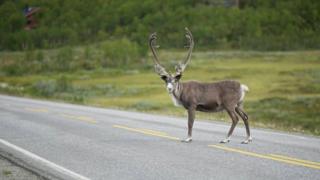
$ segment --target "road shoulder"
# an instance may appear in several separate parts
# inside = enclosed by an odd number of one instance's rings
[[[26,180],[24,179],[33,180],[45,180],[45,178],[38,175],[33,172],[22,167],[7,159],[0,155],[0,168],[1,170],[0,175],[0,179],[7,180]]]

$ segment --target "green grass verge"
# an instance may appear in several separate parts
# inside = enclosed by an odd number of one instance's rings
[[[236,79],[249,86],[250,90],[246,97],[245,110],[249,113],[251,125],[258,127],[269,127],[288,131],[299,132],[316,135],[320,135],[320,51],[282,52],[253,52],[234,51],[230,52],[198,52],[194,53],[192,60],[185,72],[182,80],[216,81],[226,79]],[[170,98],[167,94],[163,83],[153,71],[152,61],[149,57],[141,62],[146,62],[135,68],[96,68],[89,70],[80,70],[63,72],[35,73],[30,72],[25,75],[12,75],[0,74],[0,92],[8,94],[71,102],[103,107],[165,114],[168,115],[187,116],[182,108],[174,107]],[[168,70],[173,70],[177,59],[181,59],[185,56],[185,52],[175,51],[163,51],[159,53],[161,60]],[[230,121],[224,113],[208,114],[198,112],[197,117],[201,119],[216,119]],[[10,57],[10,63],[14,63],[12,59],[18,59],[24,53],[2,53],[0,61],[5,62],[5,57]]]

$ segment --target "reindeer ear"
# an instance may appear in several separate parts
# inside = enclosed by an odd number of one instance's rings
[[[161,79],[165,81],[167,80],[167,76],[163,76],[165,75],[161,76]]]
[[[181,72],[179,75],[178,73],[175,77],[176,80],[180,80],[182,76]]]

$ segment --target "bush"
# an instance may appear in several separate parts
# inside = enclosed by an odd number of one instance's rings
[[[103,55],[102,66],[105,67],[127,67],[138,62],[139,58],[139,51],[138,44],[131,41],[125,38],[123,38],[119,40],[107,41],[102,44],[103,51]]]
[[[39,96],[50,97],[51,97],[58,93],[62,93],[71,92],[73,91],[73,87],[71,82],[67,77],[63,76],[62,76],[55,80],[42,80],[38,81],[32,85],[32,93]]]
[[[60,76],[62,77],[58,78],[56,82],[57,88],[56,88],[58,92],[67,92],[72,90],[73,88],[73,87],[70,80],[65,76]]]
[[[40,49],[38,52],[37,50],[36,56],[36,60],[40,62],[43,62],[44,59],[44,55],[42,51]]]
[[[17,76],[25,74],[29,71],[29,66],[31,65],[26,64],[25,61],[18,59],[14,60],[3,60],[0,67],[1,71],[3,71],[5,75],[12,76]]]
[[[57,86],[56,81],[50,80],[42,80],[40,81],[39,81],[34,84],[33,85],[32,90],[33,88],[33,93],[36,95],[47,97],[49,97],[53,96],[57,89]]]
[[[53,64],[52,63],[54,70],[61,71],[68,71],[72,70],[72,66],[73,56],[74,55],[72,47],[64,47],[59,50],[56,56],[56,58]]]

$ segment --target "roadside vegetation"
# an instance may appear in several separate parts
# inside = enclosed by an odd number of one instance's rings
[[[0,52],[0,93],[39,98],[111,108],[163,114],[177,116],[187,116],[183,108],[174,107],[161,79],[153,71],[151,56],[142,57],[136,57],[137,49],[127,50],[134,55],[122,52],[109,56],[103,44],[81,47],[68,47],[52,50],[41,50],[21,52]],[[183,76],[183,80],[217,81],[224,79],[236,79],[249,86],[250,90],[246,97],[245,108],[250,116],[250,123],[257,127],[268,127],[285,130],[320,135],[320,51],[259,52],[253,51],[195,51],[192,59]],[[168,70],[174,71],[174,64],[185,57],[186,52],[182,50],[170,51],[159,51],[161,61]],[[230,121],[224,113],[209,114],[203,113],[198,113],[198,118],[202,119]],[[112,62],[108,63],[108,59],[120,60],[122,63]],[[115,43],[128,43],[125,39]],[[111,52],[121,51],[121,49],[115,49]]]
[[[257,127],[268,127],[297,132],[320,135],[320,10],[320,0],[314,0],[195,0],[89,0],[21,0],[17,1],[5,0],[0,2],[0,16],[3,17],[0,22],[0,93],[6,94],[61,101],[104,107],[180,116],[186,116],[185,110],[173,106],[161,80],[154,72],[151,57],[148,53],[148,37],[153,31],[158,33],[158,44],[161,45],[160,58],[165,67],[173,71],[176,63],[185,57],[186,51],[181,49],[186,42],[183,35],[185,26],[192,31],[195,41],[195,47],[191,62],[183,76],[183,80],[216,81],[226,79],[236,79],[249,86],[250,90],[246,97],[245,108],[250,116],[251,124]],[[211,114],[198,113],[197,118],[230,121],[224,113]],[[26,28],[27,18],[23,12],[31,7],[39,8],[29,21],[34,23],[33,27]]]

